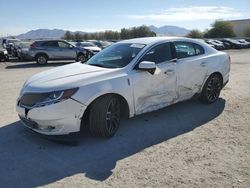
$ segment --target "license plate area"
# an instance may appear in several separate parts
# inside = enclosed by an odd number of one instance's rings
[[[31,120],[21,116],[19,116],[22,122],[27,126],[33,129],[39,129],[39,125],[35,122]]]

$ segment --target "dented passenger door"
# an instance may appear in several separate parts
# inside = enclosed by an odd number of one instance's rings
[[[132,71],[131,78],[133,89],[135,110],[136,114],[139,114],[156,110],[174,103],[176,96],[176,63],[174,58],[176,58],[172,56],[172,49],[173,47],[170,42],[166,43],[160,44],[148,50],[144,56],[140,60],[134,70]],[[140,70],[138,67],[139,63],[144,61],[153,62],[156,64],[156,69],[153,74],[149,72],[144,70]]]
[[[195,94],[200,91],[201,87],[205,80],[207,71],[207,65],[208,61],[205,55],[205,49],[201,46],[197,44],[189,42],[183,42],[179,41],[174,43],[178,60],[177,63],[177,93],[178,101],[180,101],[185,100],[190,98]]]

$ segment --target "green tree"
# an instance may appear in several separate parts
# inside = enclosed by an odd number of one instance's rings
[[[125,28],[122,28],[120,34],[120,38],[123,39],[127,39],[131,38],[129,30]]]
[[[230,37],[234,37],[236,36],[231,23],[226,21],[216,21],[212,24],[212,28],[205,33],[204,36],[206,38],[221,38]]]
[[[82,41],[83,37],[79,32],[76,32],[74,35],[74,40],[78,42]]]
[[[192,29],[194,30],[191,30],[189,34],[188,33],[187,37],[192,38],[203,38],[203,33],[197,29]]]
[[[250,27],[248,27],[248,28],[244,30],[244,36],[246,37],[250,37]]]
[[[72,35],[70,31],[66,31],[63,37],[63,39],[68,40],[68,41],[73,40],[74,36]]]
[[[152,30],[151,32],[150,30],[147,26],[143,25],[138,27],[134,27],[127,29],[125,28],[121,29],[120,36],[121,39],[140,38],[138,37],[151,37],[156,36],[156,32],[155,34]]]
[[[107,30],[103,32],[99,32],[80,34],[82,33],[77,32],[74,34],[68,31],[65,34],[63,38],[66,40],[71,40],[78,41],[94,39],[97,40],[113,40],[126,39],[142,37],[149,37],[156,36],[156,34],[150,30],[147,26],[144,25],[142,26],[130,28],[122,28],[120,32],[116,31]]]

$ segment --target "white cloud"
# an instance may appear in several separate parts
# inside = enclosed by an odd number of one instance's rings
[[[205,6],[193,6],[189,7],[175,8],[170,8],[158,13],[143,14],[125,15],[126,18],[136,20],[142,20],[153,21],[164,22],[169,21],[167,22],[182,21],[188,21],[207,20],[224,19],[228,19],[237,18],[242,16],[242,14],[233,8],[229,7],[206,6]]]
[[[14,35],[18,35],[18,34],[26,32],[30,30],[29,28],[19,27],[1,27],[0,33],[0,37],[10,36]]]

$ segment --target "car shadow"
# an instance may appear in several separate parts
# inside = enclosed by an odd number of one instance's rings
[[[4,63],[6,64],[5,68],[8,69],[18,69],[29,68],[33,68],[50,67],[55,67],[64,65],[76,62],[74,61],[68,61],[64,62],[60,61],[61,62],[49,62],[45,65],[39,65],[34,62],[8,62]]]
[[[86,133],[80,138],[80,142],[78,146],[71,146],[59,144],[43,139],[32,133],[22,126],[20,121],[15,122],[0,128],[0,183],[6,187],[34,187],[46,185],[70,176],[78,174],[82,174],[86,177],[98,181],[103,181],[112,175],[112,170],[115,168],[118,161],[137,153],[145,149],[191,131],[200,126],[206,126],[205,124],[217,117],[223,112],[225,105],[225,100],[220,98],[216,103],[209,105],[202,104],[195,100],[186,101],[154,112],[142,115],[123,121],[119,130],[113,138],[109,139],[105,139],[95,138]]]

